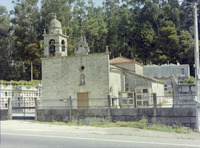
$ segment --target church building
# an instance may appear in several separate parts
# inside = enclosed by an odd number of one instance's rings
[[[90,51],[87,43],[86,38],[81,36],[79,41],[78,41],[74,50],[74,55],[68,56],[67,51],[67,42],[68,36],[62,32],[62,27],[60,23],[55,16],[53,20],[50,22],[50,26],[49,33],[44,32],[44,58],[42,58],[42,81],[43,93],[42,98],[43,102],[43,106],[62,106],[63,102],[58,101],[52,104],[52,102],[46,100],[60,100],[69,98],[69,95],[74,100],[72,105],[78,108],[88,108],[96,106],[106,107],[108,103],[107,98],[109,94],[112,99],[112,105],[120,106],[119,97],[128,96],[133,98],[138,96],[138,100],[136,99],[129,102],[133,104],[135,100],[135,102],[144,105],[149,103],[149,99],[147,96],[144,101],[140,95],[150,96],[153,93],[158,93],[158,95],[164,95],[163,91],[164,86],[163,82],[149,77],[143,76],[143,65],[133,60],[127,59],[123,57],[118,57],[118,59],[114,59],[110,60],[109,56],[108,47],[106,49],[107,52],[103,53],[99,53],[89,54]],[[70,102],[66,102],[67,104]]]

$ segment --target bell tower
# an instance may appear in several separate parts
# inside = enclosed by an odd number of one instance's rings
[[[88,44],[85,37],[81,37],[83,36],[81,35],[80,39],[76,45],[76,48],[74,50],[75,55],[88,55],[89,51],[90,52]]]
[[[60,22],[61,21],[58,21],[55,14],[53,19],[50,23],[49,34],[46,33],[46,30],[44,30],[44,35],[43,33],[44,41],[44,57],[54,57],[67,56],[67,40],[68,36],[67,35],[62,33],[62,26]]]

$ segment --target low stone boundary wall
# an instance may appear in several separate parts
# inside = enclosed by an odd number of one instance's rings
[[[181,125],[194,128],[196,123],[196,112],[195,108],[142,108],[136,108],[138,109],[132,108],[134,109],[111,109],[109,114],[107,109],[72,109],[70,112],[70,109],[38,109],[37,112],[37,120],[41,121],[45,121],[49,122],[54,120],[65,121],[76,120],[90,118],[111,118],[112,121],[137,121],[143,118],[144,117],[148,119],[148,123],[159,123],[169,125],[177,124],[176,125],[182,124]]]
[[[8,109],[0,109],[0,120],[8,120]]]

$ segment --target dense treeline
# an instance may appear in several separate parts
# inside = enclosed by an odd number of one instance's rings
[[[9,80],[13,79],[17,80],[21,79],[30,80],[30,63],[33,62],[34,79],[41,79],[41,62],[40,58],[43,57],[43,35],[44,28],[48,31],[50,22],[56,12],[57,18],[62,23],[63,31],[67,33],[69,37],[68,46],[68,50],[69,54],[73,54],[73,50],[77,40],[81,33],[86,37],[92,53],[105,51],[105,46],[108,45],[111,53],[111,58],[121,55],[125,57],[134,59],[145,64],[156,64],[173,63],[190,64],[191,68],[194,63],[194,43],[193,39],[194,35],[193,7],[187,2],[193,2],[193,0],[182,0],[184,1],[173,0],[105,0],[101,6],[96,7],[92,0],[88,0],[88,4],[83,0],[41,0],[41,6],[38,0],[13,0],[14,9],[8,13],[5,7],[0,6],[0,62],[0,79]]]

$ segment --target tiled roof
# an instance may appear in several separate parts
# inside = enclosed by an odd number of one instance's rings
[[[132,60],[121,56],[110,60],[110,64],[115,65],[120,64],[133,63],[143,66],[143,64],[138,62],[134,60]]]

